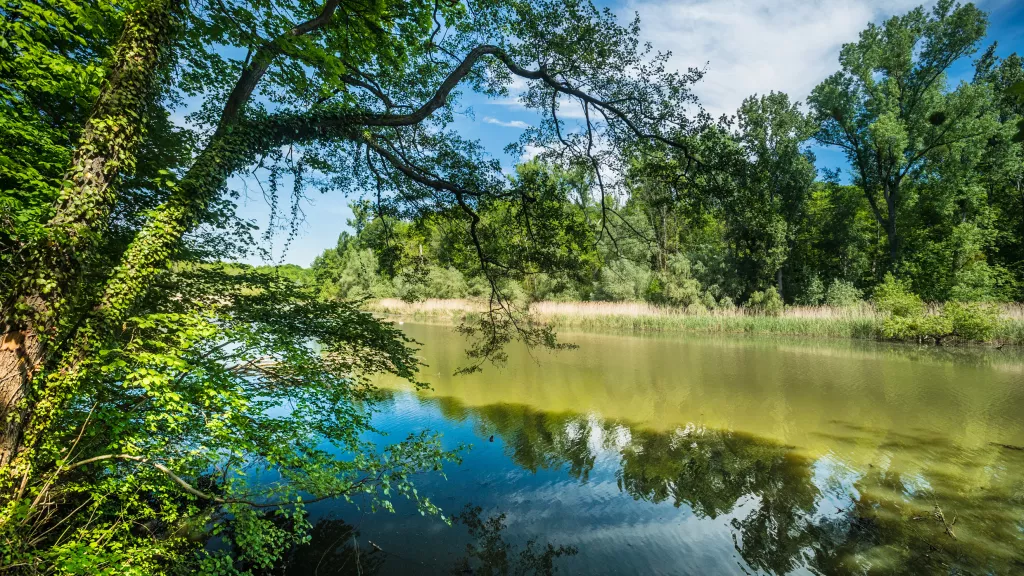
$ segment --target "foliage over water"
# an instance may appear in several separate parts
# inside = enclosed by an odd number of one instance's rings
[[[468,531],[462,522],[451,528],[400,507],[396,516],[372,516],[347,507],[324,506],[315,515],[358,523],[360,536],[339,546],[373,555],[377,574],[450,573],[457,568],[484,574],[584,573],[714,574],[723,573],[801,574],[952,573],[1012,574],[1024,569],[1024,424],[1015,416],[1024,405],[1023,364],[1016,356],[977,351],[950,355],[901,347],[747,339],[657,338],[574,335],[579,350],[537,357],[515,349],[504,369],[451,378],[464,342],[445,327],[406,325],[408,333],[423,342],[431,390],[419,393],[392,387],[387,409],[377,416],[378,427],[396,436],[425,427],[444,431],[448,443],[472,442],[463,465],[448,469],[448,480],[425,479],[418,487],[450,512],[475,511]],[[325,543],[315,537],[311,546],[320,551]]]

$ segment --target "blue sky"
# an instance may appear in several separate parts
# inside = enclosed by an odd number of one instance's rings
[[[814,86],[838,68],[838,53],[843,43],[854,41],[866,24],[914,8],[921,0],[647,0],[603,3],[625,19],[640,13],[642,37],[660,50],[671,50],[673,66],[682,69],[692,66],[706,66],[706,77],[695,89],[705,108],[714,115],[733,113],[746,96],[780,90],[802,101]],[[501,151],[507,144],[516,140],[525,127],[536,121],[536,115],[512,101],[496,101],[469,94],[461,103],[455,126],[466,138],[477,139],[509,168],[517,161]],[[334,246],[351,213],[347,205],[352,199],[341,195],[310,192],[311,202],[302,206],[306,217],[288,251],[282,254],[283,237],[273,241],[273,260],[307,266],[326,248]],[[990,26],[985,45],[997,40],[1001,57],[1016,51],[1024,54],[1024,0],[982,0],[977,4],[990,13]],[[249,182],[247,198],[240,207],[241,216],[266,224],[268,208],[254,182]],[[838,151],[815,147],[818,168],[846,168],[845,158]],[[951,81],[971,78],[971,61],[962,61],[952,68]],[[240,190],[247,184],[237,177],[229,184]],[[255,256],[248,261],[253,264],[265,263]]]

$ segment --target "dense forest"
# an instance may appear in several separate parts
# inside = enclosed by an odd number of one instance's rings
[[[366,511],[393,511],[396,498],[443,522],[448,518],[415,484],[462,457],[423,428],[380,447],[366,440],[382,400],[375,378],[392,375],[420,387],[416,346],[397,326],[359,307],[363,297],[482,297],[490,306],[462,330],[470,339],[467,371],[503,357],[509,343],[562,349],[553,329],[530,316],[530,299],[641,300],[699,310],[744,304],[768,310],[790,303],[841,305],[870,297],[893,318],[896,333],[987,340],[986,303],[1024,299],[1024,168],[1019,134],[1024,106],[1022,61],[983,46],[988,16],[975,6],[946,0],[873,25],[842,50],[840,70],[815,89],[802,108],[781,92],[749,98],[734,118],[711,119],[692,92],[703,70],[671,71],[668,55],[640,41],[640,24],[583,0],[496,1],[260,0],[7,0],[0,4],[0,505],[0,571],[16,574],[270,574],[310,538],[309,504],[357,498]],[[353,229],[307,271],[237,267],[313,191],[338,204],[355,195]],[[493,154],[452,127],[463,95],[518,99],[538,117],[510,152],[543,151],[507,176]],[[234,178],[248,173],[264,180],[272,224],[262,233],[240,216]],[[839,147],[851,161],[845,175],[816,173],[809,143]],[[951,65],[974,58],[973,77],[953,83]],[[941,315],[923,316],[926,302],[951,301]],[[565,115],[566,105],[583,110],[582,121]]]
[[[888,273],[904,281],[925,301],[1024,301],[1024,145],[1017,136],[1024,111],[1024,60],[1017,54],[998,59],[993,46],[981,51],[986,24],[982,13],[962,11],[942,22],[916,11],[864,30],[859,41],[843,48],[838,71],[815,88],[804,106],[779,92],[748,97],[734,116],[725,117],[699,136],[699,145],[714,170],[696,179],[687,178],[687,166],[666,155],[634,156],[614,192],[601,188],[589,166],[566,166],[550,153],[518,165],[509,177],[512,197],[481,208],[482,226],[522,217],[522,204],[561,196],[573,200],[559,207],[565,224],[557,237],[533,228],[521,236],[494,237],[494,249],[511,255],[535,242],[553,245],[580,265],[529,270],[506,289],[530,300],[639,300],[697,310],[726,308],[777,293],[786,304],[845,306],[871,297]],[[405,220],[377,210],[371,200],[353,204],[352,234],[346,232],[312,264],[312,279],[325,296],[335,298],[455,298],[487,296],[489,289],[463,232],[436,215]],[[845,153],[849,166],[843,171],[817,171],[811,145],[832,147]],[[974,55],[970,77],[950,79],[949,67]]]

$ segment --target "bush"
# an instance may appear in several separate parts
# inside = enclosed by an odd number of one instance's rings
[[[715,304],[713,300],[709,303],[702,293],[700,282],[692,277],[690,262],[686,257],[680,254],[673,254],[668,260],[668,270],[655,276],[651,282],[647,296],[648,300],[656,303],[685,308],[699,302],[708,308],[713,308]]]
[[[952,333],[959,339],[971,341],[986,341],[991,340],[1000,326],[1001,322],[999,309],[995,306],[990,304],[976,303],[948,302],[943,309],[943,316],[949,319]]]
[[[999,309],[993,305],[981,303],[948,302],[944,305],[941,314],[926,314],[918,313],[899,315],[894,313],[884,320],[881,328],[882,336],[892,339],[924,341],[931,340],[938,344],[947,338],[953,337],[963,341],[990,341],[1000,327],[1001,322]],[[912,313],[917,308],[911,308]]]
[[[784,308],[784,304],[777,290],[773,285],[762,291],[756,291],[751,294],[745,306],[749,310],[757,314],[772,316],[780,316]]]
[[[717,302],[714,296],[710,290],[706,290],[702,295],[700,300],[700,304],[707,310],[714,310],[717,306]]]
[[[723,296],[718,302],[718,308],[725,311],[732,311],[736,308],[735,304],[731,298],[727,296]]]
[[[431,298],[452,299],[463,298],[469,293],[469,287],[462,273],[458,270],[450,266],[446,268],[436,267],[432,266],[428,271],[426,279],[426,289],[427,297]]]
[[[498,287],[501,292],[502,297],[520,306],[526,304],[529,300],[529,296],[527,292],[517,280],[507,279],[498,279]],[[490,296],[489,285],[488,290],[484,296]]]
[[[802,296],[797,299],[799,303],[803,305],[814,306],[820,305],[824,302],[826,297],[824,284],[819,277],[815,275],[811,279]]]
[[[474,297],[486,297],[490,295],[491,286],[484,275],[477,275],[472,277],[468,281],[468,295]]]
[[[838,279],[832,282],[824,296],[824,300],[827,305],[833,307],[846,307],[853,306],[860,302],[863,294],[850,282]]]
[[[893,315],[883,321],[882,328],[883,336],[890,339],[923,341],[928,340],[935,340],[937,344],[943,339],[951,335],[953,331],[952,321],[944,315],[927,315],[901,316]]]
[[[685,310],[688,314],[695,315],[702,315],[707,314],[708,308],[702,303],[698,301],[691,304],[687,306]]]
[[[581,293],[577,283],[566,277],[543,273],[539,273],[528,277],[524,286],[527,290],[532,301],[580,301],[585,299]]]
[[[596,288],[596,298],[602,300],[620,301],[627,300],[639,300],[651,289],[651,272],[644,267],[632,261],[625,259],[617,259],[610,262],[600,270],[599,277]]]
[[[332,285],[325,287],[325,294],[333,298],[357,300],[371,297],[376,298],[390,297],[394,292],[391,283],[377,274],[377,258],[371,249],[356,250],[351,248],[343,254],[341,270]]]
[[[891,273],[887,273],[882,283],[875,288],[873,300],[877,309],[881,312],[900,317],[911,317],[923,314],[925,306],[921,298],[911,291],[909,282],[896,279]]]
[[[394,287],[395,295],[402,300],[409,303],[423,300],[427,298],[426,291],[426,286],[422,279],[404,271],[400,275],[395,278],[393,283]]]

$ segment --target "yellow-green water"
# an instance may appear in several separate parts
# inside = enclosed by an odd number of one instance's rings
[[[453,514],[467,504],[479,506],[481,518],[507,515],[491,532],[453,527],[403,511],[383,518],[340,509],[332,510],[358,525],[360,536],[380,546],[378,573],[450,573],[454,566],[485,572],[488,565],[514,573],[518,563],[545,564],[538,554],[546,544],[571,546],[574,550],[550,561],[564,573],[617,574],[821,573],[826,574],[1024,574],[1024,362],[1015,352],[986,350],[935,351],[867,343],[710,337],[633,337],[587,334],[562,335],[580,348],[555,354],[512,347],[505,367],[465,376],[451,375],[463,362],[466,342],[448,327],[406,324],[407,334],[423,343],[424,378],[433,389],[416,393],[396,382],[382,381],[392,398],[375,422],[394,437],[425,427],[443,432],[448,443],[473,443],[462,465],[447,469],[447,480],[425,479],[420,490]],[[509,545],[516,554],[494,554]]]

